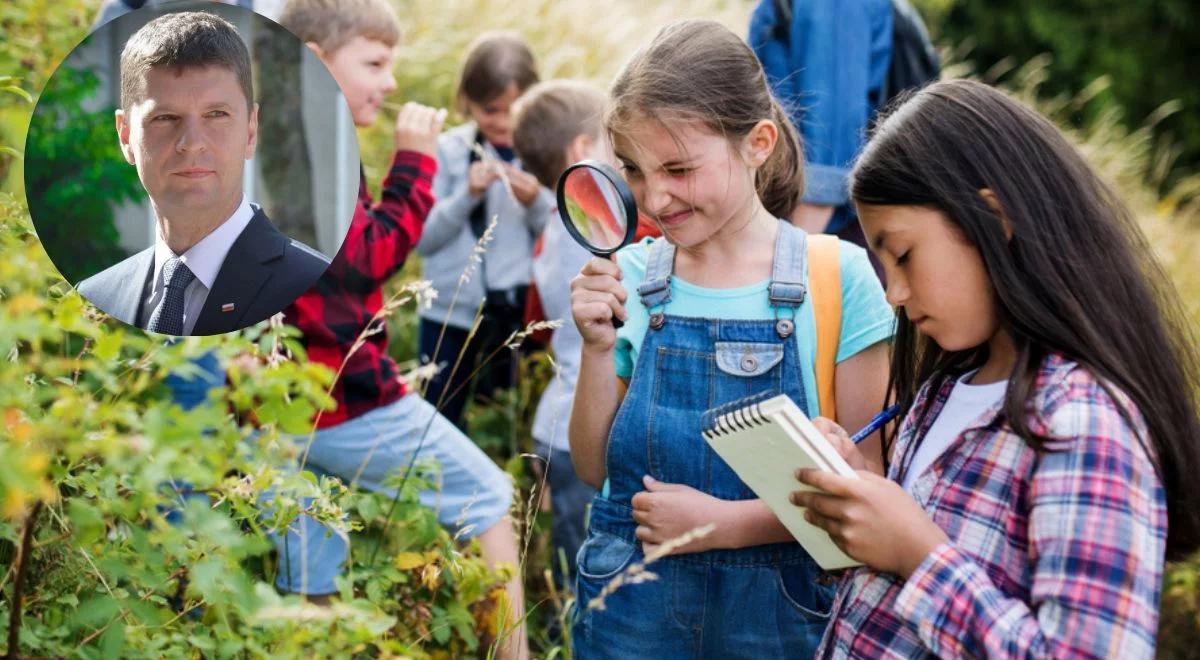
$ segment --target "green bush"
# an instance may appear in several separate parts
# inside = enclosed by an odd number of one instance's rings
[[[22,76],[20,82],[25,91],[34,96],[43,88],[52,72],[71,50],[86,34],[97,7],[95,0],[64,0],[53,2],[42,0],[10,0],[0,4],[0,32],[4,37],[0,42],[0,71]],[[30,116],[26,102],[16,96],[0,93],[0,143],[22,151]],[[22,196],[21,175],[22,165],[20,160],[0,155],[0,190]]]
[[[1051,58],[1042,92],[1047,96],[1072,95],[1101,76],[1109,83],[1100,95],[1103,104],[1085,107],[1065,118],[1078,127],[1097,119],[1105,106],[1115,104],[1137,125],[1149,119],[1166,101],[1179,100],[1179,110],[1163,118],[1152,130],[1156,139],[1163,139],[1178,156],[1177,169],[1168,177],[1172,183],[1200,170],[1200,82],[1193,43],[1200,26],[1200,5],[1189,0],[1156,0],[1152,2],[1121,2],[1114,0],[1068,0],[1049,3],[1032,0],[999,3],[986,0],[926,0],[922,3],[942,43],[972,45],[968,56],[981,71],[1010,68],[1047,53]]]
[[[114,207],[121,203],[144,199],[145,194],[135,169],[125,161],[114,131],[113,107],[94,112],[83,109],[100,85],[95,73],[62,66],[55,74],[41,96],[31,119],[26,148],[24,179],[29,208],[44,247],[62,274],[69,282],[76,283],[129,256],[119,245],[120,236],[115,223]]]
[[[52,273],[20,204],[6,194],[0,204],[0,348],[0,403],[6,439],[0,450],[0,566],[13,597],[0,602],[0,636],[6,639],[13,606],[20,608],[17,653],[59,656],[191,656],[194,648],[211,655],[466,654],[497,635],[494,606],[503,577],[489,572],[474,548],[460,548],[417,497],[418,489],[433,486],[428,467],[395,482],[397,498],[353,492],[334,479],[318,479],[292,469],[301,447],[287,437],[305,438],[313,412],[332,403],[326,391],[332,375],[326,367],[306,362],[292,328],[270,321],[239,333],[167,343],[100,315]],[[289,525],[301,511],[332,526],[357,532],[348,576],[340,582],[342,602],[328,609],[303,604],[297,596],[280,597],[271,586],[277,564],[268,535]],[[229,367],[229,385],[217,388],[206,403],[186,412],[172,402],[163,377],[195,371],[190,361],[211,350]],[[184,482],[201,497],[184,500],[170,485]],[[274,492],[274,507],[259,505],[267,490]]]

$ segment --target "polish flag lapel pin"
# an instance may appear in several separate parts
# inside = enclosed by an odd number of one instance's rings
[[[233,312],[235,308],[235,304],[231,302],[229,303],[224,303],[221,307],[221,311],[224,313]]]

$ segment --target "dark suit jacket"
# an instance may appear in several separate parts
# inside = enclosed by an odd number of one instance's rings
[[[191,335],[209,335],[225,333],[247,327],[272,316],[289,305],[300,295],[313,286],[329,264],[329,260],[313,249],[280,233],[271,223],[262,209],[256,207],[254,216],[234,242],[225,258],[192,331]],[[142,307],[151,290],[154,264],[154,247],[152,246],[80,282],[76,288],[84,297],[107,314],[143,329],[150,319],[142,317]],[[234,304],[232,311],[221,311],[230,303]]]

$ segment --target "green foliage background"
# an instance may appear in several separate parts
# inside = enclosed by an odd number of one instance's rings
[[[283,434],[306,434],[310,412],[327,404],[328,369],[307,364],[289,329],[268,323],[233,335],[168,344],[98,315],[55,274],[32,231],[22,195],[22,161],[0,154],[0,337],[0,592],[0,649],[6,649],[21,541],[30,540],[21,606],[19,653],[71,657],[319,656],[458,657],[485,649],[497,631],[495,593],[502,576],[487,572],[473,547],[459,545],[416,500],[416,490],[436,478],[428,467],[401,485],[394,516],[386,517],[394,501],[292,471],[298,447]],[[1017,93],[1058,122],[1097,168],[1121,189],[1182,293],[1196,327],[1200,328],[1200,213],[1200,179],[1187,173],[1188,145],[1200,141],[1188,52],[1171,37],[1196,21],[1190,2],[983,3],[972,0],[918,0],[948,61],[945,75],[979,75]],[[396,0],[405,28],[395,101],[414,100],[449,108],[463,48],[484,28],[516,29],[532,43],[545,77],[577,77],[604,86],[631,50],[671,18],[711,16],[744,34],[752,1],[592,2],[581,0]],[[531,634],[539,656],[566,654],[566,640],[550,634],[546,623],[561,619],[571,600],[546,584],[548,519],[538,503],[528,427],[533,407],[551,372],[545,356],[524,359],[522,389],[468,411],[474,438],[504,465],[522,490],[514,515],[524,531]],[[0,5],[0,75],[18,76],[21,88],[36,97],[54,67],[86,32],[99,3],[92,0],[11,0]],[[340,605],[329,611],[278,595],[271,585],[276,565],[267,535],[289,524],[301,510],[352,531],[355,541]],[[1200,641],[1199,563],[1174,565],[1165,580],[1160,652],[1163,657],[1191,657]],[[205,351],[216,351],[231,379],[207,403],[187,412],[170,404],[162,379]],[[33,107],[18,94],[0,91],[0,144],[20,151]],[[390,157],[390,121],[359,133],[369,183],[377,185]],[[416,313],[408,303],[389,317],[395,356],[405,361],[415,355]],[[420,270],[414,257],[390,291],[398,296]],[[183,501],[168,485],[186,481],[201,497]],[[275,494],[273,508],[258,502],[267,490]],[[1181,98],[1174,113],[1152,111]],[[173,510],[183,522],[167,523]]]
[[[1042,90],[1046,95],[1073,94],[1098,77],[1105,77],[1110,84],[1098,95],[1103,104],[1116,104],[1135,125],[1148,120],[1166,101],[1177,100],[1176,110],[1156,123],[1154,135],[1177,161],[1172,163],[1171,182],[1200,170],[1200,70],[1197,66],[1196,34],[1200,31],[1200,4],[1190,0],[1147,0],[1135,3],[1116,0],[1011,0],[1003,3],[986,0],[931,1],[921,3],[943,43],[972,45],[970,54],[980,71],[1016,66],[1046,52],[1052,56]],[[1099,105],[1067,117],[1077,127],[1098,119]]]
[[[24,178],[31,215],[37,218],[39,238],[48,249],[59,271],[68,282],[76,283],[125,258],[128,254],[120,247],[113,209],[117,203],[144,199],[145,194],[135,169],[126,164],[114,135],[112,108],[89,112],[82,105],[92,96],[100,81],[92,71],[77,71],[64,66],[54,74],[54,82],[40,98],[30,124]]]

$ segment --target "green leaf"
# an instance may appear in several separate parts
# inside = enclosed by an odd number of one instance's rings
[[[381,581],[371,580],[366,583],[366,592],[367,598],[373,602],[383,602],[387,594],[387,585]]]
[[[106,362],[113,360],[119,355],[120,350],[125,334],[124,329],[118,329],[112,332],[102,335],[96,342],[92,351],[95,356],[99,359]]]
[[[197,634],[188,636],[188,642],[193,646],[201,650],[210,651],[214,649],[214,644],[211,638],[201,636]]]
[[[294,400],[292,405],[284,409],[279,418],[280,427],[284,432],[295,435],[303,435],[311,431],[311,420],[316,410],[315,406],[302,399]]]
[[[225,571],[222,562],[212,559],[204,559],[192,566],[189,572],[190,583],[189,590],[206,599],[215,600],[214,596],[219,594]]]
[[[96,505],[85,500],[73,499],[68,503],[68,516],[72,523],[72,530],[79,546],[87,547],[99,540],[105,534],[106,526],[102,514],[97,510]]]
[[[431,627],[432,635],[439,644],[445,644],[449,641],[452,631],[451,626],[444,621],[439,621],[438,617],[435,616],[433,625]]]
[[[99,646],[103,657],[112,658],[117,658],[122,656],[122,652],[125,640],[125,629],[124,624],[120,621],[116,621],[106,632],[102,634],[99,640]]]
[[[99,595],[84,601],[79,607],[73,620],[73,625],[80,628],[98,628],[104,625],[116,615],[119,610],[117,602],[107,595]]]
[[[360,515],[367,521],[372,521],[382,515],[382,510],[376,497],[372,494],[367,494],[359,499],[357,509]]]
[[[221,657],[234,657],[245,648],[245,647],[241,640],[237,639],[226,639],[219,644],[218,651],[218,655]]]
[[[33,103],[33,98],[26,90],[14,85],[8,85],[0,88],[0,91],[7,92],[19,96],[29,103]]]
[[[448,605],[446,614],[448,619],[452,624],[458,635],[468,642],[469,646],[473,648],[478,645],[478,641],[474,632],[474,621],[467,607],[461,602],[455,601]]]

